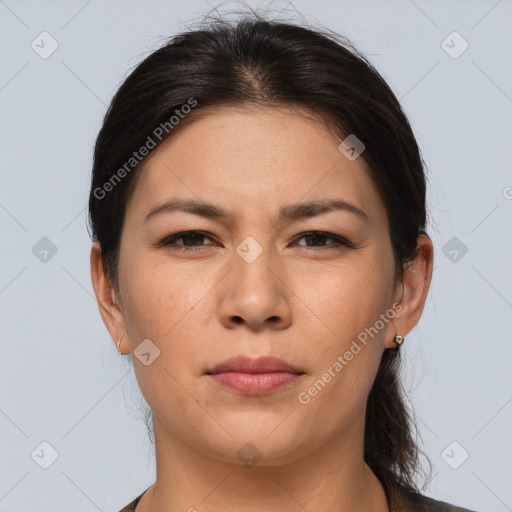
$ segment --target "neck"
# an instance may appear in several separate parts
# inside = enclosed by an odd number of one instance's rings
[[[338,512],[361,512],[369,510],[376,512],[389,512],[383,486],[363,460],[363,440],[360,429],[355,428],[343,436],[343,441],[336,440],[303,457],[284,464],[274,465],[262,459],[251,467],[228,461],[223,461],[199,452],[169,432],[155,415],[154,420],[157,472],[156,483],[144,494],[136,508],[136,512],[149,512],[158,511],[219,512],[227,510],[236,510],[242,512],[293,512],[301,510],[330,510]]]

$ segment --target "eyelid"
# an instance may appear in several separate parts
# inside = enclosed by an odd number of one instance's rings
[[[340,235],[336,235],[336,234],[325,231],[315,230],[311,230],[300,233],[296,236],[294,240],[299,240],[307,236],[318,235],[324,236],[333,240],[340,245],[353,248],[354,246],[348,239]],[[307,247],[311,249],[315,249],[316,248],[321,249],[321,246],[317,247],[313,246],[300,246],[303,247]]]
[[[159,242],[155,246],[159,247],[163,247],[170,246],[172,242],[188,235],[199,235],[213,240],[213,236],[206,232],[199,230],[187,230],[185,231],[180,231],[165,237]],[[177,247],[182,248],[196,250],[205,246],[190,246],[190,247],[182,245],[178,245]]]
[[[309,230],[297,234],[291,242],[295,241],[295,247],[304,247],[311,250],[315,250],[328,249],[333,248],[328,245],[322,246],[316,246],[298,245],[296,241],[300,240],[308,236],[320,235],[332,240],[336,243],[330,245],[337,247],[355,248],[355,246],[345,237],[330,232],[318,230]],[[175,245],[175,241],[188,235],[197,235],[214,240],[214,237],[210,234],[204,231],[198,230],[189,230],[185,231],[177,232],[164,238],[161,242],[154,245],[158,247],[169,247],[173,246],[186,251],[197,251],[207,246],[205,245],[195,246]]]

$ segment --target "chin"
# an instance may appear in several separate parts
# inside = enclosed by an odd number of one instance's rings
[[[233,438],[220,433],[214,437],[210,436],[204,440],[206,450],[212,457],[231,464],[244,465],[248,467],[258,466],[263,467],[282,466],[293,462],[305,456],[311,445],[298,428],[295,436],[289,428],[278,433],[279,428],[273,431],[266,426],[247,425],[242,423],[233,434]]]

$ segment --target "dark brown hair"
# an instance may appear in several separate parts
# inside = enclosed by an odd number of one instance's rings
[[[197,118],[208,107],[254,105],[305,109],[324,121],[341,140],[353,133],[366,147],[361,156],[368,165],[388,213],[390,235],[396,267],[396,278],[401,279],[405,266],[417,256],[417,237],[425,231],[426,219],[424,163],[410,125],[395,95],[371,63],[345,38],[326,29],[314,29],[292,23],[269,20],[254,14],[233,22],[220,19],[208,22],[205,26],[176,35],[142,61],[129,75],[113,98],[96,141],[89,206],[89,217],[93,240],[101,244],[104,268],[112,283],[118,288],[118,257],[125,210],[141,168],[147,157],[133,160],[134,151],[149,145],[157,147],[178,129]],[[367,402],[364,451],[365,461],[383,483],[400,484],[412,490],[418,490],[414,479],[420,470],[419,451],[412,434],[413,423],[405,403],[399,377],[400,351],[385,350]],[[179,116],[179,123],[172,125],[171,116]]]

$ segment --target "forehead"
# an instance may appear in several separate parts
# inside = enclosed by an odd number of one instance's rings
[[[278,210],[280,206],[301,200],[330,199],[334,196],[364,205],[370,215],[382,216],[383,207],[366,163],[361,157],[351,161],[338,148],[340,141],[327,127],[323,119],[305,110],[268,107],[246,108],[223,106],[202,111],[200,116],[185,124],[155,150],[141,170],[130,206],[142,215],[144,210],[170,196],[209,200],[215,199],[227,209],[246,209],[251,206]]]

